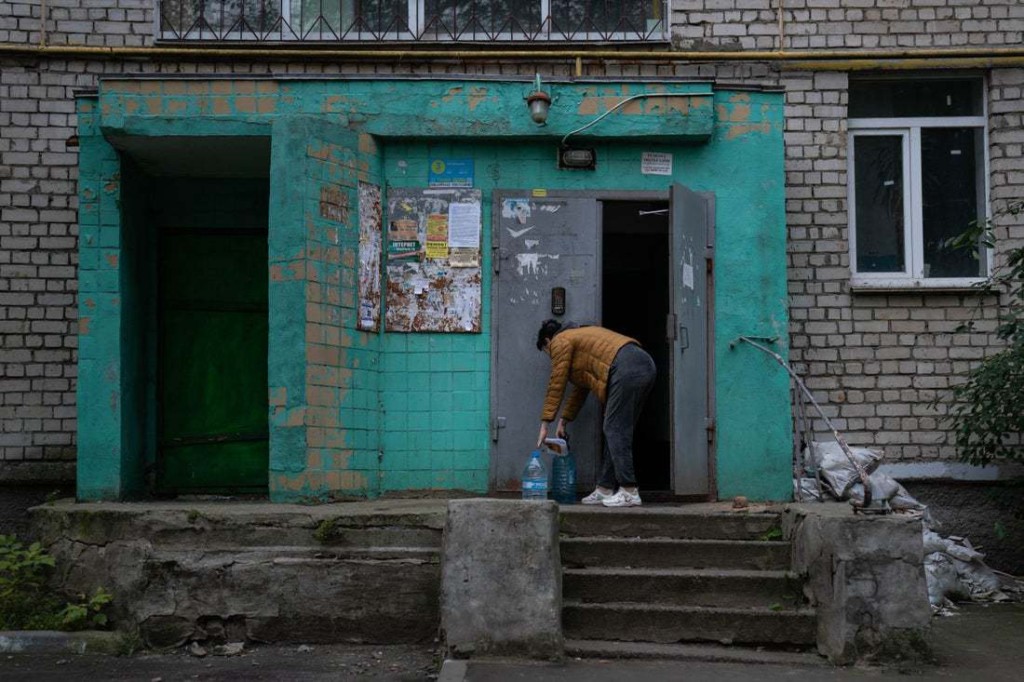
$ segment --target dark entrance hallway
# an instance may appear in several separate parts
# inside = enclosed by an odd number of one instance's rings
[[[609,201],[602,204],[602,318],[604,326],[637,339],[654,359],[658,369],[658,378],[637,428],[634,443],[634,461],[639,486],[642,491],[668,492],[672,489],[670,407],[671,378],[669,360],[670,344],[666,339],[666,316],[670,308],[668,202]]]

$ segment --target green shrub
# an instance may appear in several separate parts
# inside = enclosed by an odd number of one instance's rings
[[[949,416],[952,422],[959,459],[972,464],[985,465],[995,460],[1024,461],[1024,448],[1021,444],[1021,436],[1024,432],[1024,246],[1008,249],[988,280],[977,287],[987,301],[994,297],[1000,306],[996,336],[1007,344],[1005,349],[985,359],[968,373],[965,382],[953,387]],[[966,232],[947,243],[950,248],[971,249],[981,258],[981,247],[994,248],[996,241],[993,229],[993,218],[972,225]],[[993,217],[1024,215],[1024,202],[1012,202]],[[956,331],[973,331],[975,323],[969,320]]]
[[[101,587],[91,596],[79,595],[78,601],[67,601],[50,592],[47,587],[47,577],[56,564],[54,558],[45,552],[38,542],[25,546],[13,536],[0,535],[0,630],[73,630],[106,627],[109,619],[103,610],[114,598]]]

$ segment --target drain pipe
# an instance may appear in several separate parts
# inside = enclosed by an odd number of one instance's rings
[[[40,0],[40,14],[39,37],[39,45],[42,49],[46,47],[46,38],[48,11],[47,0]]]

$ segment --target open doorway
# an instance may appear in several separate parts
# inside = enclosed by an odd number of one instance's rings
[[[268,410],[268,236],[270,139],[266,138],[118,138],[125,175],[122,187],[122,274],[125,280],[123,329],[126,340],[126,402],[133,410],[130,434],[144,466],[150,492],[162,495],[194,493],[261,494],[267,492],[269,465]]]
[[[672,461],[670,341],[666,340],[666,317],[670,310],[669,235],[669,204],[663,201],[607,201],[602,203],[602,276],[601,289],[603,326],[637,339],[653,358],[658,370],[657,380],[640,419],[634,439],[634,462],[639,486],[644,492],[672,492]]]

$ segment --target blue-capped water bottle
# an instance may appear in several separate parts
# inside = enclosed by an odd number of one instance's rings
[[[560,504],[567,505],[576,504],[576,484],[577,472],[575,459],[569,449],[567,440],[560,438],[547,438],[544,442],[545,449],[552,454],[551,498]]]
[[[523,472],[522,481],[522,500],[547,500],[548,482],[547,472],[540,457],[540,450],[534,450]]]

